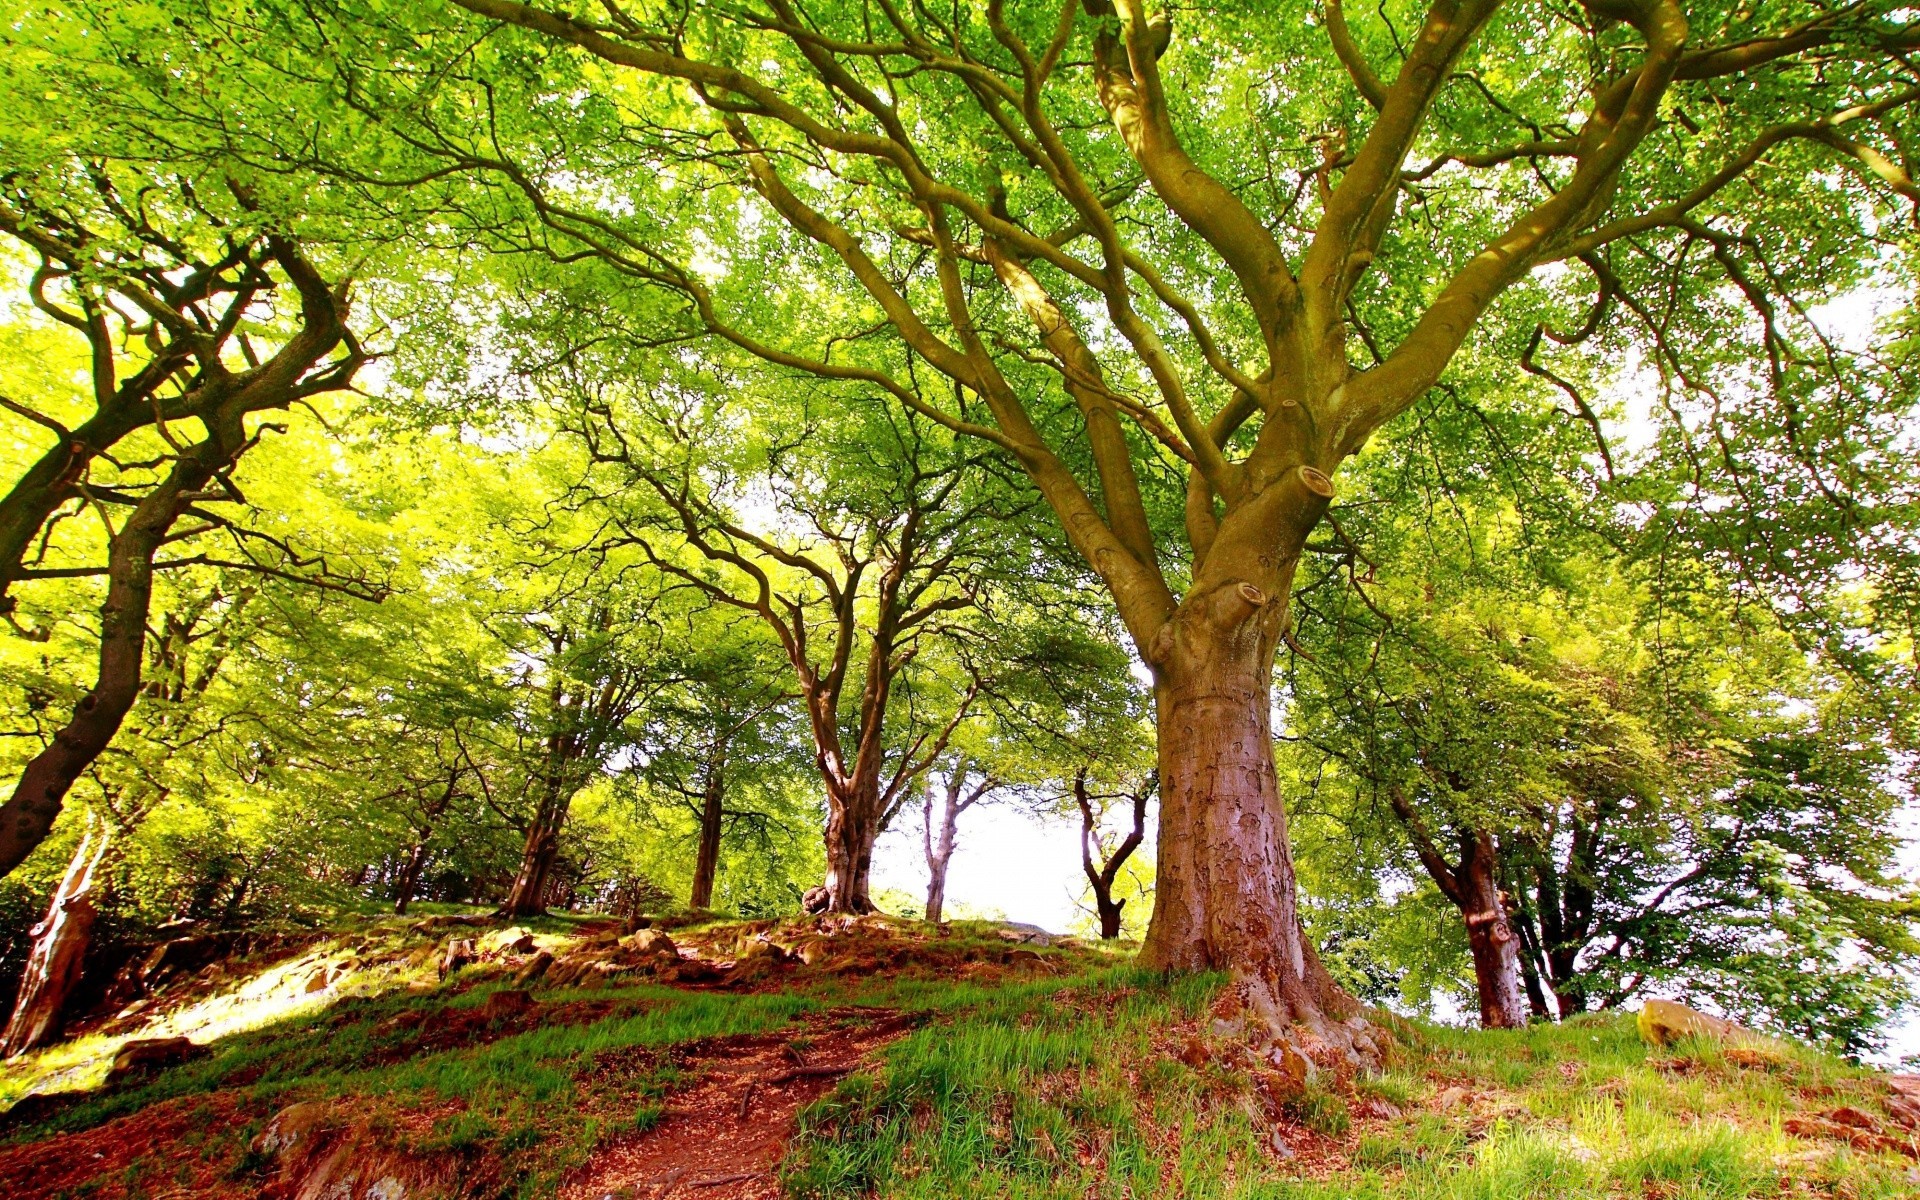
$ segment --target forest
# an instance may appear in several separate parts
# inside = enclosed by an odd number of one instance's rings
[[[1919,1193],[1920,1062],[1920,12],[1879,0],[1208,0],[21,0],[0,27],[0,1174],[20,1197],[1232,1197],[1892,1197]],[[1044,886],[1071,900],[1071,925],[1043,928],[1018,906]]]

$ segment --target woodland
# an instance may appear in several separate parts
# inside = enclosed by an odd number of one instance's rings
[[[1406,0],[1180,4],[1117,0],[70,0],[11,5],[0,39],[0,1046],[0,1097],[28,1105],[77,1055],[267,962],[321,963],[307,994],[395,1022],[401,994],[485,998],[494,1064],[550,1010],[573,947],[609,937],[685,1022],[646,1038],[746,1037],[829,1003],[886,1006],[845,1044],[863,1055],[923,1019],[1032,1030],[1061,971],[1115,1045],[1269,1099],[1301,1133],[1219,1151],[1232,1179],[1127,1190],[1110,1126],[1069,1194],[1292,1195],[1260,1171],[1307,1171],[1318,1141],[1417,1196],[1515,1167],[1480,1126],[1444,1153],[1387,1124],[1445,1091],[1408,1054],[1589,1082],[1642,1054],[1622,1013],[1674,999],[1737,1022],[1784,1056],[1702,1070],[1813,1073],[1838,1095],[1904,1054],[1920,968],[1914,781],[1920,605],[1920,15],[1892,0]],[[1026,1128],[906,1083],[920,1051],[894,1047],[881,1083],[819,1081],[778,1172],[711,1176],[712,1194],[941,1195],[980,1185],[925,1130]],[[535,1044],[476,1093],[473,1136],[407,1144],[466,1164],[392,1175],[421,1194],[576,1195],[616,1135],[637,1156],[664,1110],[561,1144],[539,1116]],[[948,866],[991,808],[993,831],[1076,827],[1079,926],[1040,932],[947,896]],[[305,1014],[269,1052],[243,1040],[150,1086],[170,1105],[247,1088],[256,1133],[284,1089],[346,1067],[289,1050]],[[1865,1101],[1817,1120],[1840,1158],[1697,1193],[1757,1196],[1789,1176],[1868,1196],[1920,1150]],[[832,935],[873,942],[829,983],[770,987],[749,959],[821,971],[803,941]],[[1708,1178],[1708,1151],[1673,1168],[1571,1166],[1602,1196]],[[1226,1138],[1264,1100],[1115,1121]],[[259,1141],[221,1182],[52,1194],[249,1194]],[[407,936],[424,983],[342,983]],[[69,1139],[134,1115],[123,1090],[54,1119]],[[924,895],[875,883],[877,844],[911,852]]]

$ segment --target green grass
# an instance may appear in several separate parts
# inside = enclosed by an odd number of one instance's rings
[[[926,1013],[930,1019],[885,1050],[874,1072],[853,1076],[805,1113],[781,1174],[793,1197],[972,1198],[1007,1200],[1167,1196],[1203,1200],[1528,1200],[1717,1200],[1790,1194],[1873,1200],[1920,1194],[1908,1161],[1792,1137],[1782,1130],[1789,1116],[1848,1105],[1877,1112],[1879,1086],[1868,1073],[1805,1049],[1741,1056],[1708,1044],[1649,1052],[1626,1017],[1586,1017],[1560,1025],[1494,1033],[1412,1025],[1381,1073],[1321,1080],[1276,1100],[1242,1069],[1184,1051],[1205,1028],[1222,979],[1149,975],[1102,951],[1046,953],[1049,973],[994,983],[951,978],[921,962],[763,995],[692,992],[651,984],[535,992],[548,1019],[527,1027],[487,1026],[480,1041],[421,1050],[419,1039],[449,1021],[471,1021],[504,979],[483,970],[441,986],[418,964],[408,972],[378,965],[346,996],[219,1039],[213,1056],[167,1071],[138,1088],[89,1098],[9,1140],[93,1127],[163,1100],[237,1099],[238,1119],[198,1127],[183,1152],[220,1165],[244,1192],[270,1165],[244,1148],[273,1112],[297,1100],[331,1100],[388,1146],[461,1162],[464,1180],[494,1196],[546,1197],[601,1145],[657,1126],[683,1077],[670,1048],[714,1037],[788,1030],[825,1009],[859,1004]],[[965,927],[916,944],[941,952],[1003,948],[989,929]],[[85,1061],[80,1048],[0,1072],[0,1089]],[[163,1190],[180,1170],[180,1156],[136,1167],[128,1189]],[[387,921],[374,934],[403,959],[421,939]],[[577,935],[556,923],[534,930],[544,940]]]

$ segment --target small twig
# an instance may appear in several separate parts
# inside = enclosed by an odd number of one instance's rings
[[[857,1064],[837,1065],[804,1065],[791,1068],[774,1075],[762,1077],[754,1082],[772,1086],[777,1086],[800,1078],[819,1077],[830,1077],[848,1074],[857,1069]]]

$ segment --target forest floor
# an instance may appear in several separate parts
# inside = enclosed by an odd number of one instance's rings
[[[1378,1074],[1326,1070],[1302,1089],[1257,1066],[1219,1012],[1220,979],[1143,974],[1119,951],[988,925],[929,926],[880,918],[715,924],[625,938],[605,922],[552,920],[511,927],[444,917],[370,922],[180,977],[135,1011],[1,1068],[0,1173],[10,1200],[268,1196],[293,1200],[418,1200],[425,1197],[692,1198],[777,1197],[1174,1197],[1231,1200],[1478,1200],[1828,1196],[1855,1199],[1920,1195],[1919,1095],[1903,1097],[1898,1080],[1789,1045],[1646,1047],[1624,1014],[1503,1033],[1392,1022],[1398,1043]],[[186,1036],[206,1047],[185,1062],[107,1083],[108,1068],[127,1038]],[[470,938],[477,959],[440,979],[447,942]]]

